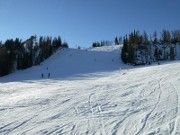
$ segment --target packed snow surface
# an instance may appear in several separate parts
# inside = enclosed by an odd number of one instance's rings
[[[28,135],[37,134],[65,134],[78,135],[82,134],[109,135],[113,134],[122,135],[168,135],[172,134],[175,135],[180,135],[180,102],[179,98],[180,94],[180,62],[177,61],[156,65],[136,67],[124,65],[119,59],[121,46],[111,46],[107,47],[102,47],[93,49],[81,50],[72,49],[60,50],[54,55],[42,64],[23,71],[19,71],[0,79],[0,134]],[[52,74],[49,79],[47,77],[48,73]],[[45,78],[40,78],[42,73]]]

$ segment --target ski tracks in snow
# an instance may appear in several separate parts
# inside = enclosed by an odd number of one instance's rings
[[[164,65],[152,67],[118,71],[114,71],[111,73],[104,73],[102,77],[90,75],[82,79],[81,78],[70,80],[49,80],[44,83],[43,81],[33,81],[29,84],[28,82],[0,84],[1,89],[0,92],[0,134],[43,134],[47,135],[52,134],[67,134],[71,135],[88,134],[92,134],[96,135],[100,134],[105,135],[139,135],[170,134],[174,135],[179,134],[180,117],[179,116],[179,97],[178,97],[180,85],[179,86],[180,74],[180,63],[172,65]]]

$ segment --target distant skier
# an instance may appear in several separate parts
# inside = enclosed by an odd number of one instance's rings
[[[48,73],[48,78],[50,78],[50,73]]]
[[[41,75],[42,78],[44,78],[43,72]]]

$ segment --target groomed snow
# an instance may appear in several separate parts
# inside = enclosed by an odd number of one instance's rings
[[[176,135],[180,135],[180,98],[180,61],[176,61],[157,65],[136,67],[124,65],[119,59],[120,55],[119,50],[122,46],[111,46],[85,50],[68,49],[59,51],[53,56],[42,64],[23,71],[19,71],[0,79],[0,134],[29,134],[70,134],[77,135],[81,134],[126,135],[150,135],[159,134],[167,135],[171,134]],[[47,74],[51,72],[51,78],[47,80]],[[42,72],[46,78],[42,79],[41,77]]]

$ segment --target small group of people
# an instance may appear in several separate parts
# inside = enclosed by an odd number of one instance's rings
[[[47,78],[50,78],[51,75],[50,72],[47,74]],[[41,75],[41,78],[45,78],[45,76],[43,72]],[[48,66],[46,69],[48,70]]]
[[[42,78],[44,78],[44,74],[42,72],[41,77]],[[47,77],[50,78],[50,75],[52,74],[48,73]]]

